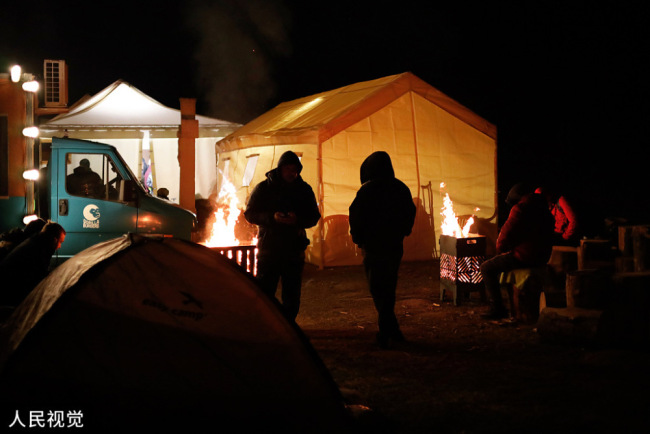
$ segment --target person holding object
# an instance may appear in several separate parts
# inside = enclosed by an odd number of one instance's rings
[[[321,216],[312,188],[300,176],[303,167],[298,156],[293,151],[286,151],[279,159],[277,168],[266,173],[266,179],[255,186],[248,201],[244,214],[247,221],[259,227],[258,236],[257,277],[261,290],[274,299],[278,284],[282,281],[282,305],[288,318],[295,320],[299,312],[302,280],[306,248],[309,244],[305,229],[316,225]]]

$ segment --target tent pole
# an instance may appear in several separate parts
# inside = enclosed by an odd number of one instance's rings
[[[418,202],[423,203],[420,198],[421,188],[426,187],[421,184],[420,174],[419,159],[418,140],[417,133],[416,110],[414,102],[413,91],[409,92],[412,114],[412,123],[414,144],[414,148],[416,168],[417,186],[418,184],[417,195]],[[436,239],[435,220],[432,213],[430,217],[431,225],[433,232],[434,242],[432,256],[437,259],[438,253],[435,240]],[[418,206],[415,211],[420,213]],[[429,192],[430,188],[431,181],[429,181]]]
[[[416,173],[418,189],[417,194],[417,199],[420,199],[420,191],[419,186],[421,185],[419,165],[418,142],[417,136],[416,123],[416,114],[413,96],[413,91],[409,92],[412,114],[412,127],[414,143],[414,148],[416,168]]]
[[[178,134],[178,158],[180,169],[179,204],[184,208],[192,212],[196,212],[195,201],[195,190],[196,140],[199,136],[199,124],[196,118],[196,99],[192,98],[180,98],[181,113],[180,126]]]
[[[154,150],[154,146],[153,142],[150,137],[149,148],[149,157],[151,169],[153,184],[152,182],[153,194],[157,195],[158,186],[157,181],[156,170]]]
[[[318,230],[320,246],[320,253],[319,270],[324,270],[324,227],[323,223],[324,215],[324,191],[322,175],[323,174],[322,149],[322,144],[320,140],[318,142],[317,172],[318,186],[318,203],[321,216],[318,223]]]
[[[142,179],[143,171],[142,173],[143,165],[142,163],[143,159],[143,144],[144,138],[140,138],[138,142],[138,161],[137,174],[138,180]]]

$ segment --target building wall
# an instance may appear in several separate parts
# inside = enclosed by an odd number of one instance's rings
[[[5,78],[0,78],[0,232],[16,227],[23,227],[22,219],[26,211],[26,184],[22,176],[25,169],[26,141],[22,133],[26,120],[26,104],[25,93],[22,89],[20,83],[14,83]]]

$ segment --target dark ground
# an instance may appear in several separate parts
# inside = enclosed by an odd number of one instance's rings
[[[319,354],[357,416],[359,432],[391,433],[517,433],[650,432],[650,353],[645,349],[636,347],[610,348],[548,343],[540,339],[535,326],[508,321],[493,322],[482,319],[480,314],[488,308],[477,297],[460,306],[439,299],[439,262],[402,263],[397,296],[396,313],[408,342],[387,350],[380,350],[375,343],[376,316],[361,267],[342,267],[320,270],[308,264],[304,275],[302,306],[297,321]]]

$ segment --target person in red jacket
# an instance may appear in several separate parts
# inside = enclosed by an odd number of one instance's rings
[[[535,267],[546,264],[550,258],[553,242],[554,220],[548,207],[546,199],[540,194],[532,193],[522,184],[517,184],[510,191],[505,202],[512,207],[507,220],[501,228],[496,245],[497,255],[481,264],[480,270],[485,284],[486,290],[491,299],[490,309],[483,317],[490,319],[499,319],[507,316],[507,311],[503,304],[499,279],[501,273],[515,269]]]
[[[545,197],[547,201],[549,209],[555,220],[555,234],[554,245],[570,245],[577,246],[579,239],[579,228],[578,219],[576,213],[565,196],[561,195],[546,187],[539,187],[534,191]]]

